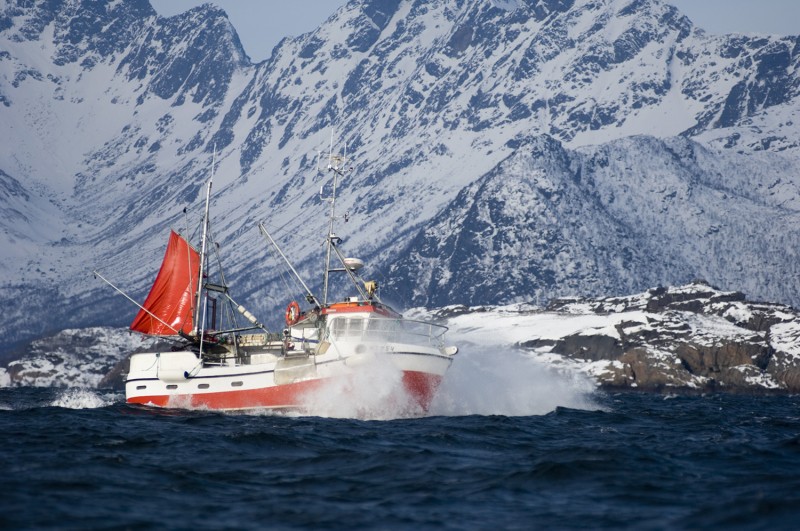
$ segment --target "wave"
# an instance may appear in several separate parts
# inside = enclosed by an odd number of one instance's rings
[[[55,398],[49,405],[55,407],[59,407],[67,409],[94,409],[106,407],[112,405],[121,399],[118,394],[83,388],[70,388],[59,392]]]
[[[425,412],[408,393],[403,382],[403,375],[401,370],[390,363],[382,362],[379,357],[372,361],[364,364],[346,378],[337,378],[324,382],[321,386],[306,394],[303,401],[303,409],[311,415],[332,418],[350,418],[362,420],[392,420],[402,418],[413,418],[423,416]]]

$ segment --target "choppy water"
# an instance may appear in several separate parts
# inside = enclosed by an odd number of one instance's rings
[[[133,529],[375,529],[678,528],[797,528],[800,515],[800,397],[673,397],[628,393],[610,395],[587,390],[581,383],[543,372],[533,375],[517,369],[475,380],[474,371],[454,368],[430,417],[377,420],[258,414],[224,414],[202,411],[163,412],[126,406],[121,395],[98,391],[15,388],[0,389],[0,528]]]

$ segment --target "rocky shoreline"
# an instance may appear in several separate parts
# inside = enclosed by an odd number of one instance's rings
[[[612,390],[624,389],[657,392],[709,393],[720,392],[757,394],[800,393],[800,313],[789,306],[748,301],[743,293],[720,291],[701,280],[684,286],[652,289],[638,295],[597,299],[574,298],[554,300],[544,310],[522,305],[488,308],[451,307],[434,313],[458,333],[470,334],[469,326],[476,318],[486,320],[497,316],[496,324],[513,319],[514,345],[555,366],[571,367],[591,375],[602,388]]]
[[[640,294],[623,297],[557,299],[542,308],[527,304],[485,307],[454,306],[432,310],[411,310],[408,316],[433,317],[450,327],[450,340],[464,349],[474,348],[480,355],[490,356],[497,348],[522,350],[535,360],[559,370],[580,372],[592,378],[600,388],[610,390],[632,390],[662,393],[695,393],[800,394],[800,312],[786,305],[748,301],[743,293],[721,291],[700,280],[684,286],[654,288]],[[129,333],[127,329],[89,328],[63,331],[56,335],[31,342],[19,358],[0,368],[0,386],[98,387],[120,389],[129,353],[154,347],[156,340]]]

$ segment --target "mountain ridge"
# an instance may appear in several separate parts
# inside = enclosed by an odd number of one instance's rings
[[[798,241],[798,181],[787,179],[782,170],[742,156],[721,166],[711,151],[692,141],[679,138],[661,140],[642,135],[573,151],[547,135],[530,140],[492,171],[465,189],[421,231],[390,267],[390,290],[402,285],[417,286],[412,296],[402,301],[411,306],[438,306],[454,303],[472,305],[530,301],[534,296],[543,300],[566,295],[601,296],[608,293],[632,293],[670,277],[680,284],[696,278],[713,278],[728,285],[737,285],[770,299],[791,298],[797,291],[795,260]],[[761,255],[766,258],[779,249],[782,257],[750,264],[749,248],[762,245]],[[737,165],[750,180],[727,180],[721,171]]]
[[[253,311],[272,313],[286,298],[271,282],[278,279],[274,264],[263,261],[263,244],[253,227],[263,219],[274,229],[297,219],[280,235],[306,278],[317,267],[319,240],[325,230],[319,191],[328,181],[316,171],[316,152],[327,149],[335,126],[336,144],[355,154],[352,176],[341,184],[340,208],[369,230],[359,233],[342,226],[350,251],[373,261],[375,275],[401,258],[402,249],[466,188],[494,170],[533,136],[547,134],[574,151],[641,134],[692,137],[710,147],[721,161],[733,153],[780,152],[771,161],[792,171],[798,156],[798,37],[707,36],[674,8],[656,0],[598,0],[506,2],[411,1],[381,2],[366,0],[347,3],[314,32],[280,41],[270,59],[253,65],[223,12],[206,6],[169,18],[158,17],[146,1],[128,2],[55,2],[34,5],[8,1],[0,16],[0,112],[4,125],[0,141],[10,149],[0,157],[2,187],[17,190],[0,204],[0,244],[14,251],[0,259],[2,299],[31,301],[30,307],[13,311],[0,330],[5,340],[39,335],[46,327],[121,323],[127,316],[106,288],[91,280],[88,270],[97,266],[125,280],[123,287],[141,299],[163,249],[158,234],[196,222],[200,195],[216,158],[214,211],[225,213],[218,220],[216,238],[230,252],[229,279]],[[662,271],[658,265],[648,278],[664,283],[686,279],[684,270]],[[795,184],[786,177],[781,195],[786,198]],[[754,261],[763,251],[748,250]],[[761,297],[761,286],[747,291]]]

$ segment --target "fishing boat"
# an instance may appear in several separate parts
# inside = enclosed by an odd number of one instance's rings
[[[426,411],[458,348],[445,344],[446,327],[432,322],[407,319],[381,300],[377,282],[360,278],[363,261],[345,256],[341,250],[341,239],[334,232],[337,181],[346,175],[344,157],[330,155],[327,168],[332,174],[332,195],[324,198],[330,205],[325,250],[321,297],[316,296],[297,272],[263,223],[258,226],[270,248],[274,250],[303,288],[302,305],[295,300],[288,303],[284,314],[285,328],[271,332],[231,296],[220,265],[215,283],[210,281],[208,249],[216,247],[210,237],[209,209],[213,172],[207,184],[202,236],[199,249],[175,231],[171,231],[165,256],[153,286],[130,327],[134,331],[170,339],[173,346],[157,351],[131,354],[125,385],[127,403],[166,408],[205,408],[215,410],[278,409],[307,410],[316,392],[333,383],[346,392],[359,392],[358,386],[383,385],[369,378],[376,367],[392,371],[401,390],[409,399],[409,403],[420,411]],[[349,281],[353,295],[329,301],[330,286],[337,276]],[[224,313],[226,326],[218,326]]]

